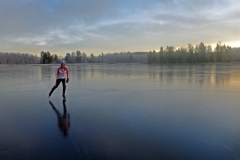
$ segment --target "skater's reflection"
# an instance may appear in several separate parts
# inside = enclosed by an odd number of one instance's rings
[[[68,132],[70,128],[70,116],[68,112],[67,114],[67,110],[65,102],[67,101],[63,100],[63,114],[60,113],[56,108],[50,100],[49,103],[50,104],[57,115],[58,119],[58,126],[59,128],[62,132],[65,137],[68,135]]]

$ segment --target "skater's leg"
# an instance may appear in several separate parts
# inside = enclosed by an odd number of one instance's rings
[[[49,98],[53,92],[57,87],[55,86],[54,85],[49,94]]]
[[[66,80],[64,80],[66,79],[62,80],[63,91],[63,95],[65,95],[66,87]]]
[[[63,79],[60,81],[62,82],[63,90],[62,96],[65,101],[66,99],[65,95],[66,85],[66,81],[67,80]]]
[[[58,86],[60,82],[59,78],[58,80],[57,78],[55,86],[54,85],[49,94],[49,98],[53,92]]]

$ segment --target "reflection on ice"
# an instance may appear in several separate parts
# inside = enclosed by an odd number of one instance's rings
[[[67,103],[62,100],[62,87],[57,87],[49,102],[47,97],[55,79],[54,73],[59,65],[37,65],[5,66],[0,68],[1,79],[0,88],[0,126],[1,130],[0,139],[0,159],[37,159],[41,156],[44,159],[98,159],[229,159],[239,159],[240,155],[240,125],[240,100],[239,96],[240,90],[240,66],[236,64],[173,65],[167,65],[159,66],[155,65],[93,64],[84,64],[74,65],[68,64],[70,75],[70,81],[66,89]],[[69,112],[71,113],[71,123]],[[58,127],[61,133],[58,132]]]
[[[50,100],[49,103],[52,107],[56,114],[58,119],[58,126],[60,130],[63,134],[66,137],[68,134],[68,132],[70,128],[70,115],[67,111],[66,104],[65,105],[66,101],[64,99],[63,102],[63,113],[62,115],[60,111],[59,113],[59,111]]]

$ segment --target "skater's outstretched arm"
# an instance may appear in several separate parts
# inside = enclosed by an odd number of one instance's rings
[[[66,67],[67,79],[69,78],[69,72],[68,67]]]
[[[69,80],[69,72],[68,67],[66,67],[66,71],[67,77],[66,81],[68,84]]]

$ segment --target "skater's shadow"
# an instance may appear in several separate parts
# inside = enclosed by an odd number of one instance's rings
[[[63,100],[63,114],[62,114],[59,112],[51,101],[49,101],[49,103],[55,112],[57,116],[58,120],[58,126],[60,130],[63,134],[66,138],[67,137],[69,129],[70,129],[70,115],[67,111],[66,105],[65,102],[67,101]]]

